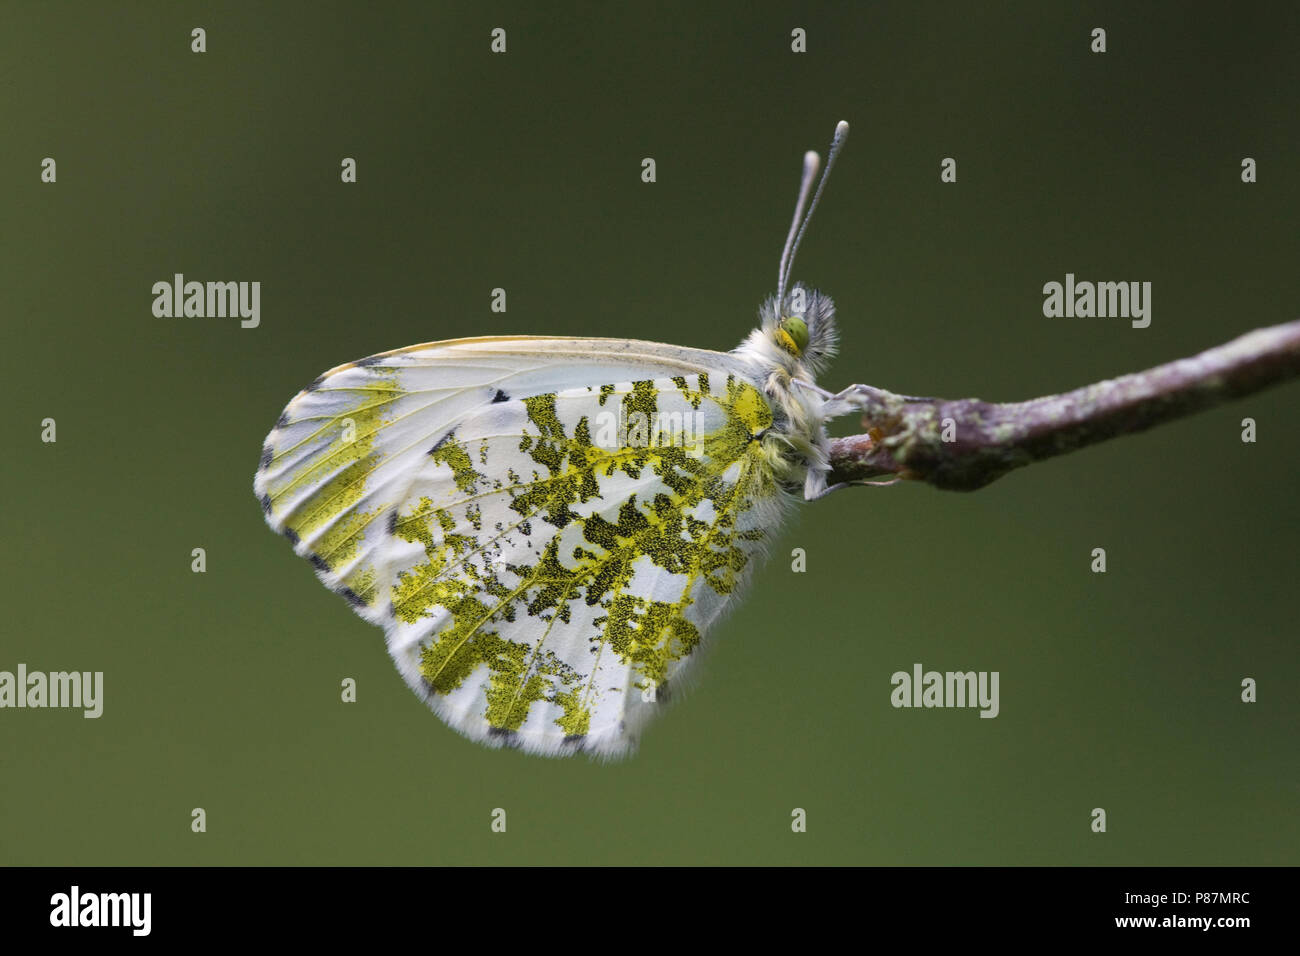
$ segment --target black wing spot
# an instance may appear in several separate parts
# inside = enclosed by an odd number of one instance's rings
[[[365,367],[377,364],[385,357],[382,355],[373,355],[357,361],[354,364],[358,367]]]
[[[499,742],[501,747],[512,749],[516,749],[521,746],[517,732],[507,728],[489,727],[488,732],[488,737]]]
[[[282,412],[277,420],[276,427],[279,428],[285,428],[289,421],[287,410]]]
[[[292,528],[285,528],[282,533],[291,543],[295,548],[300,542],[300,537]]]
[[[309,393],[318,389],[325,379],[324,375],[318,377],[309,384],[303,389],[303,393]]]
[[[261,504],[264,514],[268,516],[271,514],[272,507],[269,495],[264,494],[261,499]]]
[[[453,439],[455,432],[453,429],[440,438],[429,451],[428,454],[432,455],[439,451],[447,442]]]
[[[398,517],[396,508],[389,512],[387,523],[387,532],[391,535],[396,537]]]
[[[264,469],[268,467],[273,458],[273,452],[269,443],[263,446],[260,462],[260,468]]]
[[[338,591],[351,605],[357,608],[361,608],[366,607],[365,601],[349,587],[343,586]]]
[[[313,553],[308,557],[311,563],[319,572],[328,572],[332,569],[329,564],[317,555]]]
[[[500,403],[509,401],[510,399],[508,395],[504,391],[497,389],[495,394],[492,399],[492,403]]]

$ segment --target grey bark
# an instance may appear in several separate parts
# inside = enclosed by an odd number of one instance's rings
[[[1111,438],[1140,431],[1264,389],[1300,374],[1300,320],[1254,331],[1198,355],[1063,393],[1016,403],[992,403],[972,398],[954,400],[904,397],[881,389],[869,389],[870,403],[862,418],[865,433],[832,441],[830,483],[897,478],[921,481],[946,490],[975,490],[1026,464],[1071,452]],[[946,418],[955,426],[953,441],[943,441]]]

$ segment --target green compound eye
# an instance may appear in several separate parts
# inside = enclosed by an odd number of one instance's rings
[[[776,336],[778,343],[787,351],[799,358],[808,346],[809,338],[807,326],[803,319],[796,316],[788,316],[783,319],[778,328]]]

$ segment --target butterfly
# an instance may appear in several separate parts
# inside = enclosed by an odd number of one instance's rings
[[[810,206],[808,200],[821,160],[807,152],[795,212],[779,265],[777,293],[760,307],[760,325],[733,351],[724,353],[630,339],[500,336],[454,339],[385,352],[329,370],[291,400],[265,441],[254,486],[266,520],[362,618],[385,629],[389,651],[406,683],[449,725],[474,741],[546,755],[624,756],[635,749],[640,731],[699,656],[706,635],[738,597],[792,505],[830,493],[826,421],[863,407],[863,385],[833,395],[815,384],[837,347],[832,299],[799,283],[786,292],[795,254],[849,129],[840,122]]]

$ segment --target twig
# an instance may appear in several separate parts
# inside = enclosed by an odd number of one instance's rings
[[[990,403],[975,399],[918,399],[870,388],[871,403],[862,418],[866,434],[833,440],[831,483],[895,477],[921,481],[946,490],[976,490],[1016,468],[1178,418],[1266,388],[1300,374],[1300,320],[1254,331],[1201,354],[1064,393],[1017,403]]]

